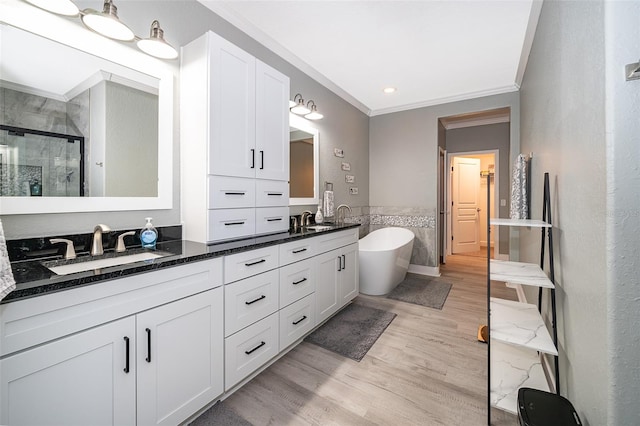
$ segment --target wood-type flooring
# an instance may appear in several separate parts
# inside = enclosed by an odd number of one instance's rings
[[[454,285],[442,310],[434,309],[380,297],[360,295],[353,302],[394,312],[397,316],[360,363],[306,342],[300,344],[225,400],[229,407],[255,426],[270,425],[457,425],[474,426],[487,425],[487,345],[477,341],[477,325],[486,323],[486,257],[456,255],[447,257],[447,264],[441,266],[441,276],[437,279]],[[492,425],[518,426],[517,417],[492,408]],[[515,291],[495,282],[492,286],[492,296],[516,300]]]

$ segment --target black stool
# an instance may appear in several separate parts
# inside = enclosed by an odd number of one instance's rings
[[[569,400],[559,395],[531,388],[520,388],[518,391],[518,418],[520,426],[581,426],[582,424],[577,413]]]

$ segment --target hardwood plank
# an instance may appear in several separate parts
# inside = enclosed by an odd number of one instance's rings
[[[477,326],[486,322],[486,260],[479,256],[447,256],[447,264],[441,267],[442,276],[436,279],[453,285],[443,309],[439,310],[380,297],[360,295],[353,302],[394,312],[397,316],[362,360],[358,363],[312,344],[303,342],[224,401],[237,413],[255,425],[485,425],[487,418],[487,346],[477,341]],[[516,416],[492,408],[492,425],[517,426]],[[500,283],[492,283],[492,296],[516,300],[516,292]]]

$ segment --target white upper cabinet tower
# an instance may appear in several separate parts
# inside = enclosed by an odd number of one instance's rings
[[[211,242],[252,235],[284,231],[288,229],[289,179],[289,78],[211,31],[183,47],[181,59],[181,124],[182,215],[185,223],[185,238],[196,241]]]

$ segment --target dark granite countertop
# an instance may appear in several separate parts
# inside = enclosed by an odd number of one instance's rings
[[[357,227],[359,224],[347,224],[343,225],[333,225],[330,229],[321,231],[309,230],[300,230],[228,241],[210,245],[184,240],[161,242],[157,244],[156,251],[167,255],[166,256],[144,261],[92,270],[65,275],[57,275],[42,264],[42,260],[29,260],[12,262],[12,269],[16,284],[16,289],[7,295],[0,303],[8,303],[53,292],[66,290],[132,275],[236,253],[280,244],[301,239]],[[128,255],[148,249],[134,248],[120,254],[109,252],[102,257],[115,257],[121,255]],[[55,263],[69,263],[80,262],[89,257],[85,256],[71,261],[59,260]],[[94,257],[90,260],[102,258]]]

